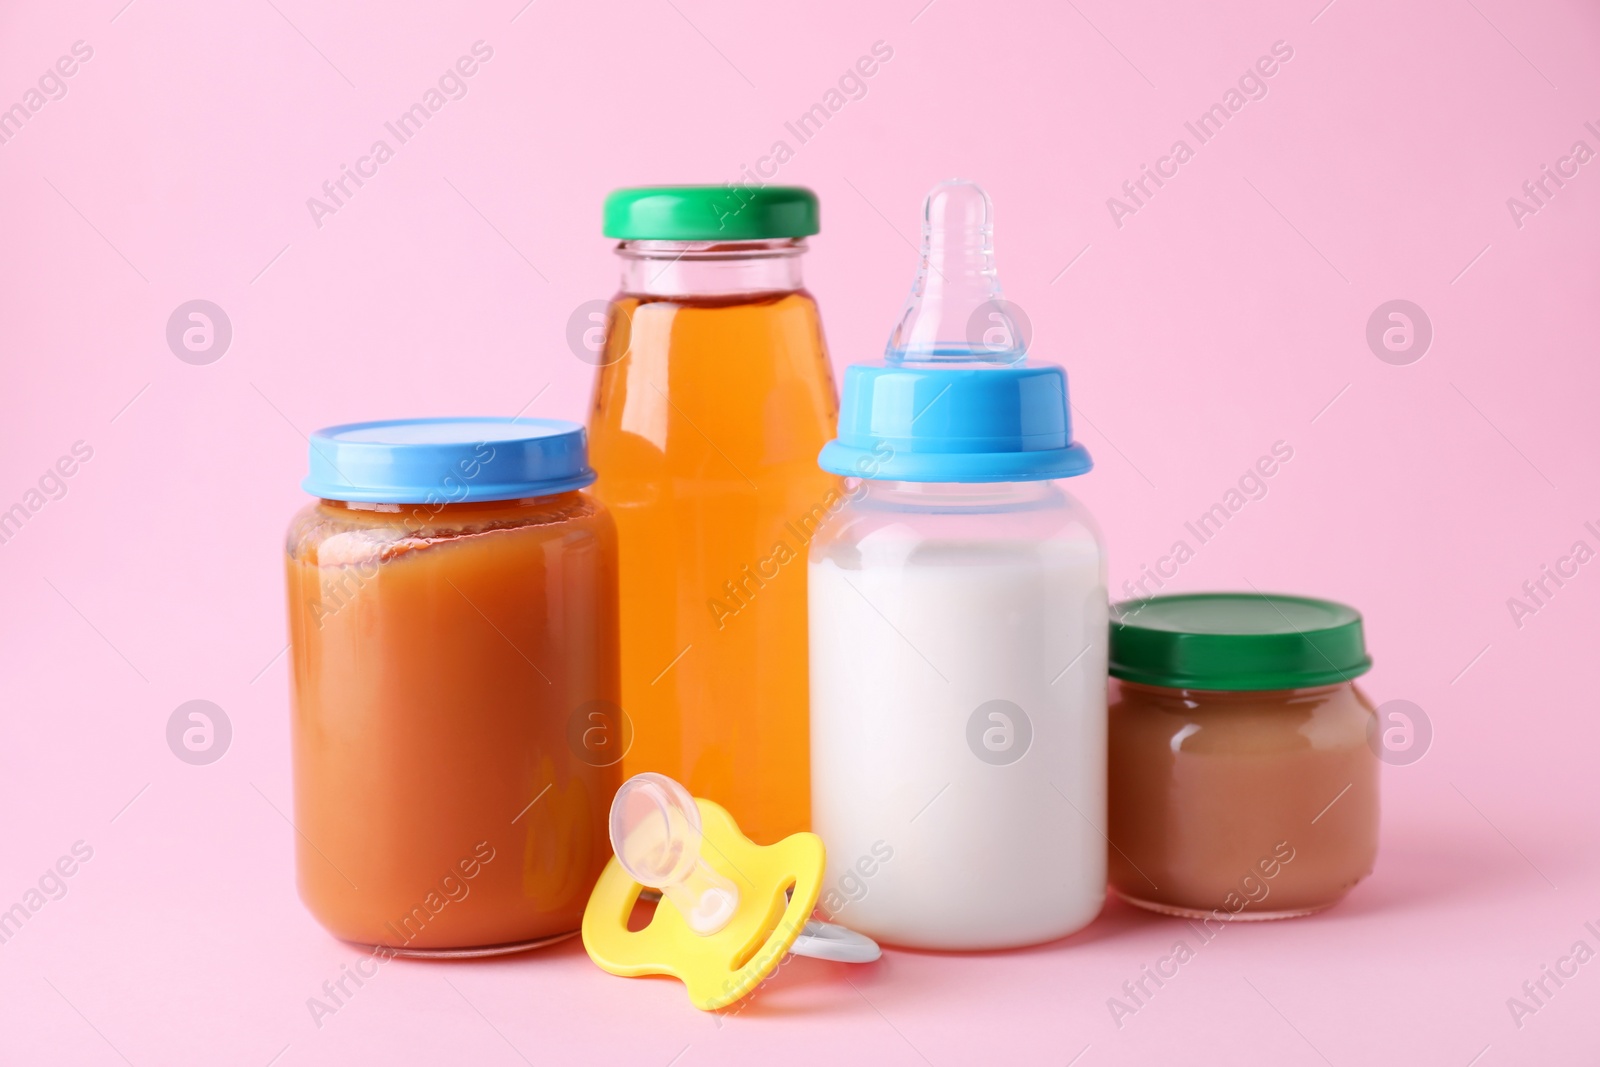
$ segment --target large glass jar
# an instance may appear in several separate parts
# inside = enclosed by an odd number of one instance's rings
[[[816,303],[801,283],[805,236],[817,233],[817,200],[809,190],[774,186],[758,189],[691,186],[623,189],[607,198],[605,233],[620,240],[621,290],[611,303],[590,421],[593,455],[601,476],[595,491],[617,521],[620,554],[622,701],[634,729],[625,771],[663,773],[729,810],[752,840],[768,844],[809,827],[805,545],[838,487],[838,479],[816,468],[817,453],[834,432],[837,404]]]
[[[1111,885],[1124,899],[1155,911],[1191,917],[1266,919],[1303,915],[1332,905],[1372,870],[1377,848],[1379,761],[1370,745],[1376,710],[1351,680],[1369,668],[1358,613],[1327,601],[1250,593],[1173,596],[1119,604],[1113,612],[1109,749]]]
[[[300,895],[317,920],[338,938],[409,954],[472,955],[514,950],[577,931],[588,895],[608,857],[607,808],[621,779],[614,528],[604,508],[579,489],[590,482],[581,426],[549,420],[452,419],[358,424],[313,435],[308,490],[320,497],[292,522],[287,543],[297,864]]]

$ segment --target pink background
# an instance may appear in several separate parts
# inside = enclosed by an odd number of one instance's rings
[[[18,501],[80,439],[94,454],[0,551],[5,707],[0,762],[0,908],[16,902],[80,839],[94,854],[0,952],[0,1060],[10,1063],[632,1062],[1133,1063],[1583,1063],[1600,1051],[1600,962],[1590,962],[1519,1028],[1505,1002],[1600,922],[1595,660],[1600,564],[1591,562],[1518,628],[1506,601],[1600,523],[1595,422],[1600,163],[1591,162],[1519,228],[1505,202],[1580,139],[1600,150],[1600,15],[1591,4],[1461,0],[1192,4],[824,3],[765,9],[728,0],[642,0],[616,10],[559,1],[323,5],[287,0],[8,3],[0,17],[0,106],[16,101],[79,39],[94,55],[0,151],[4,203],[0,508]],[[1363,609],[1376,662],[1367,691],[1425,708],[1436,734],[1424,760],[1385,769],[1383,844],[1376,875],[1318,919],[1229,929],[1119,1030],[1105,1003],[1184,930],[1116,903],[1083,935],[1032,951],[965,957],[892,953],[868,969],[795,961],[734,1017],[700,1015],[672,981],[621,981],[591,966],[578,944],[480,965],[393,963],[318,1029],[305,1003],[358,952],[325,936],[297,901],[292,880],[281,545],[314,427],[355,419],[454,412],[584,417],[592,374],[563,340],[573,308],[613,291],[617,266],[599,230],[600,197],[617,184],[737,179],[879,39],[895,54],[776,178],[816,188],[825,219],[806,266],[838,365],[878,354],[913,274],[920,197],[938,178],[970,176],[995,197],[1002,278],[1035,324],[1035,354],[1066,363],[1095,472],[1071,485],[1102,519],[1119,588],[1280,439],[1295,456],[1167,588],[1273,588],[1336,597]],[[1295,50],[1267,87],[1119,229],[1105,202],[1176,139],[1279,39]],[[494,57],[320,229],[305,205],[479,39]],[[235,737],[220,763],[189,767],[167,750],[164,725],[177,704],[199,697],[226,709]],[[1436,334],[1420,363],[1384,364],[1364,341],[1368,315],[1395,297],[1425,308]],[[181,363],[163,335],[173,308],[200,297],[226,309],[235,338],[217,363]]]

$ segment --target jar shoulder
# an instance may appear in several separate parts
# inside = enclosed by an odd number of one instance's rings
[[[1365,745],[1377,711],[1368,696],[1353,683],[1299,690],[1259,692],[1214,692],[1166,689],[1111,680],[1108,710],[1113,734],[1136,744],[1139,737],[1177,754],[1227,754],[1295,748],[1341,748]]]
[[[402,505],[384,510],[349,507],[340,502],[317,500],[304,507],[291,519],[286,535],[285,548],[290,558],[331,565],[386,559],[403,552],[502,531],[549,531],[551,536],[592,537],[613,548],[616,537],[613,519],[603,504],[588,492],[577,491],[529,501],[486,502],[474,505]]]

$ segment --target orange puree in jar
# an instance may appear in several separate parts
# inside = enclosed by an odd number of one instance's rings
[[[422,505],[321,500],[302,511],[289,530],[287,553],[293,696],[294,813],[300,896],[318,920],[340,939],[422,953],[513,947],[578,930],[591,888],[609,855],[606,813],[621,776],[616,759],[584,748],[584,731],[595,708],[613,714],[618,704],[616,538],[607,510],[583,492],[566,491],[535,498]]]

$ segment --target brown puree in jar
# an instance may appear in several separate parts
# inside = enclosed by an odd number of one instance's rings
[[[1368,730],[1377,713],[1365,695],[1349,683],[1294,689],[1239,691],[1176,689],[1112,680],[1109,713],[1109,774],[1110,882],[1129,901],[1176,915],[1210,915],[1215,908],[1241,919],[1278,918],[1308,913],[1335,903],[1373,869],[1378,835],[1378,760],[1368,745]]]
[[[618,700],[616,534],[602,505],[575,490],[538,498],[421,507],[319,500],[302,511],[289,531],[286,560],[291,638],[296,837],[300,896],[318,920],[340,939],[416,953],[484,949],[532,942],[577,930],[591,889],[610,854],[606,816],[622,775],[614,760],[587,756],[573,738],[587,726],[586,709],[616,709]]]

